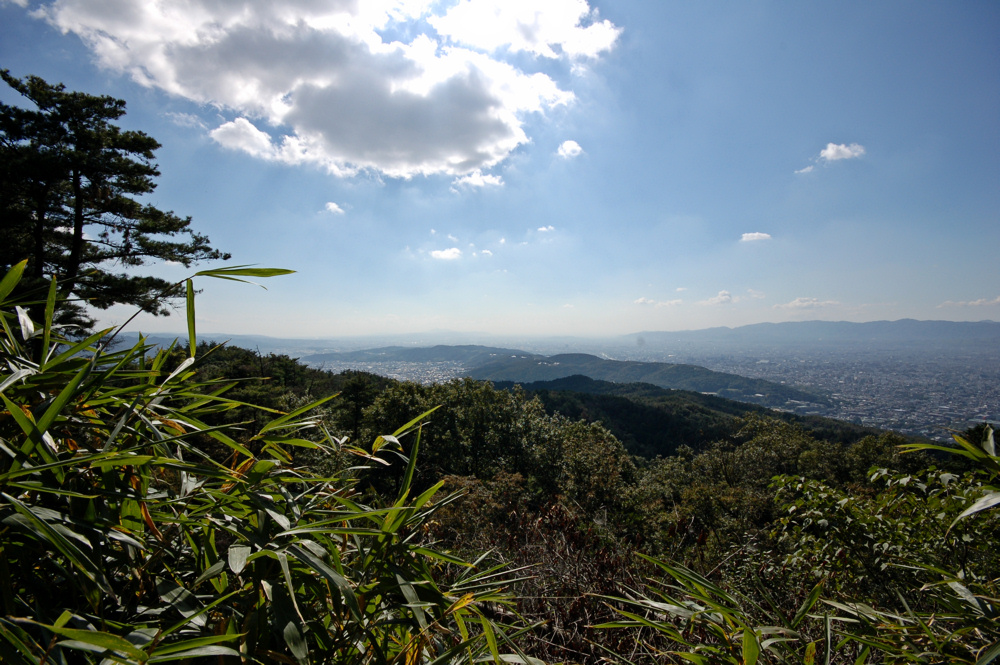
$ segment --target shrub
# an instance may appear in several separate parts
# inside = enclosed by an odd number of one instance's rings
[[[326,479],[295,463],[295,449],[331,454],[347,446],[322,431],[308,414],[332,395],[285,413],[264,408],[268,420],[247,436],[236,437],[233,424],[205,425],[210,416],[249,405],[225,397],[226,380],[198,381],[199,358],[191,356],[171,368],[171,349],[156,352],[142,340],[130,348],[109,352],[110,329],[73,342],[52,324],[57,290],[53,281],[42,322],[32,321],[25,309],[9,299],[25,266],[22,262],[0,282],[0,319],[2,323],[0,393],[5,410],[0,418],[0,661],[7,663],[153,663],[223,657],[235,662],[340,663],[527,661],[522,655],[500,655],[514,630],[500,620],[509,601],[501,591],[509,576],[436,550],[425,534],[430,515],[455,497],[436,498],[440,483],[413,497],[411,487],[423,416],[373,442],[371,449],[349,448],[366,465],[402,458],[406,465],[397,495],[361,503],[349,475]],[[281,273],[232,267],[198,274],[232,279]],[[189,348],[195,351],[193,287],[188,280]],[[226,459],[209,456],[206,441],[223,447]],[[412,437],[410,458],[403,458],[399,438]]]

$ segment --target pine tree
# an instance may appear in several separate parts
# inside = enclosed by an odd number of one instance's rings
[[[190,229],[191,217],[183,218],[138,200],[154,190],[159,172],[152,160],[160,144],[142,131],[123,130],[114,123],[126,113],[124,100],[67,91],[62,84],[52,85],[33,75],[21,80],[0,69],[0,78],[32,104],[19,106],[0,103],[0,224],[5,242],[0,243],[0,267],[6,269],[27,257],[27,290],[36,289],[54,275],[64,297],[103,310],[115,304],[130,304],[152,314],[167,314],[172,284],[160,278],[138,274],[135,268],[159,261],[172,261],[188,266],[199,261],[230,258],[209,245],[209,238]],[[62,313],[87,324],[81,306],[75,305]]]

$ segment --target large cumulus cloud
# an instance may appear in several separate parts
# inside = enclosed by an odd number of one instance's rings
[[[620,29],[598,17],[585,0],[560,0],[531,4],[517,0],[463,0],[441,13],[439,4],[424,0],[195,0],[56,0],[38,5],[34,12],[61,30],[79,35],[104,67],[124,72],[143,84],[222,110],[229,118],[210,132],[219,143],[262,159],[318,166],[341,176],[367,169],[395,177],[440,173],[460,176],[493,167],[525,141],[524,116],[570,103],[574,95],[541,71],[525,71],[523,58],[505,58],[520,52],[538,59],[591,60],[614,47]]]

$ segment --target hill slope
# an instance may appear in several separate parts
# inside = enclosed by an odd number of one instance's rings
[[[822,395],[767,381],[718,372],[692,365],[607,360],[589,354],[564,354],[547,357],[531,356],[498,359],[470,370],[470,377],[477,379],[525,383],[554,380],[577,375],[619,383],[646,383],[663,388],[669,388],[716,394],[731,399],[773,407],[782,407],[793,401],[827,404],[828,400]]]
[[[560,379],[519,384],[525,391],[539,398],[548,413],[559,413],[572,419],[599,421],[617,437],[631,454],[647,458],[673,455],[681,444],[697,449],[731,434],[735,418],[756,413],[798,424],[818,438],[827,441],[852,442],[870,434],[879,434],[879,430],[825,418],[800,416],[774,411],[763,407],[696,392],[666,389],[646,383],[615,383],[591,379],[585,376],[573,376]],[[495,382],[497,388],[512,388],[513,382]]]

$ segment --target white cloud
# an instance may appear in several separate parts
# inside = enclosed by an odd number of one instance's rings
[[[741,242],[751,242],[771,239],[771,235],[767,233],[757,232],[751,232],[749,233],[743,233],[741,238]]]
[[[1000,305],[1000,296],[996,297],[997,298],[989,299],[983,298],[971,301],[947,301],[938,306],[939,308],[946,307],[972,307],[993,306]]]
[[[337,203],[333,202],[327,202],[325,206],[325,210],[330,213],[336,215],[342,215],[346,213]]]
[[[747,292],[750,298],[755,299],[763,299],[766,297],[764,293],[748,287]]]
[[[688,290],[688,288],[686,287],[678,287],[674,290],[677,292],[683,292]]]
[[[210,132],[210,136],[222,146],[236,150],[241,150],[255,157],[268,160],[280,160],[279,151],[274,145],[270,136],[256,128],[253,124],[244,118],[238,118],[233,121],[225,123]]]
[[[547,58],[557,58],[562,53],[572,57],[594,57],[612,48],[621,30],[608,21],[600,21],[596,10],[591,10],[585,0],[547,0],[543,3],[527,0],[461,0],[443,16],[428,19],[441,35],[446,36],[458,43],[490,52],[505,48],[512,52],[524,51]]]
[[[451,234],[447,234],[446,238],[452,242],[459,242],[459,239],[455,236]]]
[[[827,162],[848,159],[858,158],[864,155],[866,151],[862,145],[855,143],[849,145],[841,144],[828,143],[826,148],[821,151],[820,155],[820,159]]]
[[[699,302],[699,304],[706,305],[717,305],[733,303],[738,301],[738,298],[734,298],[729,291],[723,290],[719,291],[718,295]]]
[[[482,251],[481,249],[481,253],[486,256],[492,256],[493,254],[492,250],[487,249],[483,249]]]
[[[583,151],[580,145],[576,141],[570,140],[562,142],[558,148],[557,153],[561,158],[570,159],[579,156]]]
[[[814,309],[839,305],[839,302],[830,300],[825,301],[821,301],[813,297],[799,297],[788,303],[773,305],[777,309]]]
[[[190,127],[198,129],[205,129],[206,125],[202,119],[195,115],[187,113],[167,112],[164,115],[169,118],[176,125],[183,127]]]
[[[656,308],[671,307],[679,305],[683,303],[683,300],[677,299],[666,301],[656,301],[656,300],[644,297],[641,297],[634,301],[634,304],[648,306],[652,306]]]
[[[825,164],[836,161],[860,158],[866,154],[866,149],[861,145],[857,143],[845,144],[837,144],[830,142],[825,148],[821,150],[819,155],[811,161],[818,163]],[[806,174],[814,171],[814,165],[809,165],[801,169],[795,171],[796,174]]]
[[[452,183],[453,190],[460,187],[471,188],[483,188],[489,186],[503,186],[503,182],[502,177],[490,174],[484,175],[479,168],[469,174],[456,178]]]
[[[33,13],[61,31],[79,35],[103,67],[127,74],[143,85],[219,109],[230,119],[211,133],[223,145],[266,160],[315,166],[345,177],[368,169],[392,177],[438,174],[464,176],[497,164],[529,139],[523,127],[524,117],[572,102],[575,96],[546,74],[528,71],[503,58],[517,52],[570,60],[596,57],[613,48],[621,29],[598,17],[585,0],[548,0],[543,4],[519,0],[463,0],[451,5],[423,0],[304,0],[221,2],[214,0],[157,1],[150,0],[47,0]],[[496,176],[482,176],[478,186],[500,183]]]
[[[455,247],[443,250],[435,250],[430,252],[432,258],[440,260],[455,260],[461,257],[462,253],[460,249]]]
[[[546,225],[548,226],[540,227],[536,230],[543,233],[555,231],[555,227],[551,225]]]

